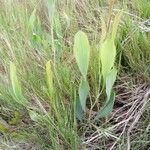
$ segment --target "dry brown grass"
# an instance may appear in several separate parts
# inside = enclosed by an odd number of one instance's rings
[[[117,91],[117,95],[115,105],[115,107],[111,115],[105,120],[105,125],[104,123],[101,127],[101,122],[97,123],[97,126],[93,124],[89,124],[89,126],[87,126],[86,130],[82,136],[82,138],[83,144],[87,146],[87,149],[92,150],[100,149],[100,148],[104,147],[104,143],[106,149],[113,150],[119,149],[120,144],[121,146],[121,140],[124,144],[124,148],[122,149],[128,149],[128,150],[132,149],[134,145],[131,141],[134,141],[140,134],[141,126],[139,126],[139,123],[143,121],[143,116],[150,101],[150,87],[148,83],[144,82],[133,83],[131,82],[131,78],[128,76],[126,76],[121,78],[121,82],[115,87]]]

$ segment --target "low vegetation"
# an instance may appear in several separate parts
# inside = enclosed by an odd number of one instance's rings
[[[140,149],[147,150],[150,146],[150,54],[150,4],[149,0],[137,0],[133,1],[123,0],[119,1],[115,0],[96,0],[93,2],[89,0],[65,0],[61,1],[57,0],[33,0],[29,1],[25,0],[0,0],[0,104],[0,149],[35,149],[40,150],[45,149],[63,150],[67,149],[74,150],[82,149],[95,150],[99,149],[122,150],[135,150]]]

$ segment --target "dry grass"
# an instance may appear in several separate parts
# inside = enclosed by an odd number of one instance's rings
[[[91,124],[90,125],[86,127],[86,130],[82,136],[83,145],[87,145],[87,149],[92,150],[101,149],[104,147],[110,150],[113,150],[120,149],[119,147],[122,145],[122,149],[128,149],[126,150],[134,149],[134,139],[136,142],[136,139],[141,136],[140,135],[144,129],[142,129],[142,125],[138,126],[143,122],[145,112],[150,102],[150,87],[148,83],[142,83],[144,82],[138,83],[131,83],[131,77],[127,76],[121,78],[121,83],[115,87],[117,91],[117,99],[115,103],[115,107],[111,115],[106,119],[104,124],[100,125],[102,123],[97,121],[97,125]],[[147,146],[148,148],[148,142],[150,145],[150,142],[148,138],[147,139],[146,144],[140,143],[139,144],[137,148],[138,150],[139,148],[146,149]],[[148,130],[149,126],[149,124],[147,124],[147,128]],[[147,135],[149,131],[147,130]]]

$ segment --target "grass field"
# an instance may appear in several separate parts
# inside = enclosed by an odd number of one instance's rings
[[[61,0],[0,0],[0,149],[5,150],[20,150],[24,149],[29,150],[121,150],[148,150],[150,147],[150,0],[144,0]]]

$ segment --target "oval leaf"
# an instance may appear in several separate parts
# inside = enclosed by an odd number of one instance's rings
[[[88,69],[89,62],[90,52],[90,47],[89,43],[88,38],[84,32],[80,31],[77,33],[76,34],[74,40],[74,55],[80,71],[83,77],[86,79],[86,77]]]
[[[114,65],[116,54],[116,48],[114,42],[115,41],[110,38],[108,38],[102,43],[100,51],[100,59],[102,67],[102,74],[105,84],[106,82],[106,77],[111,70]]]

